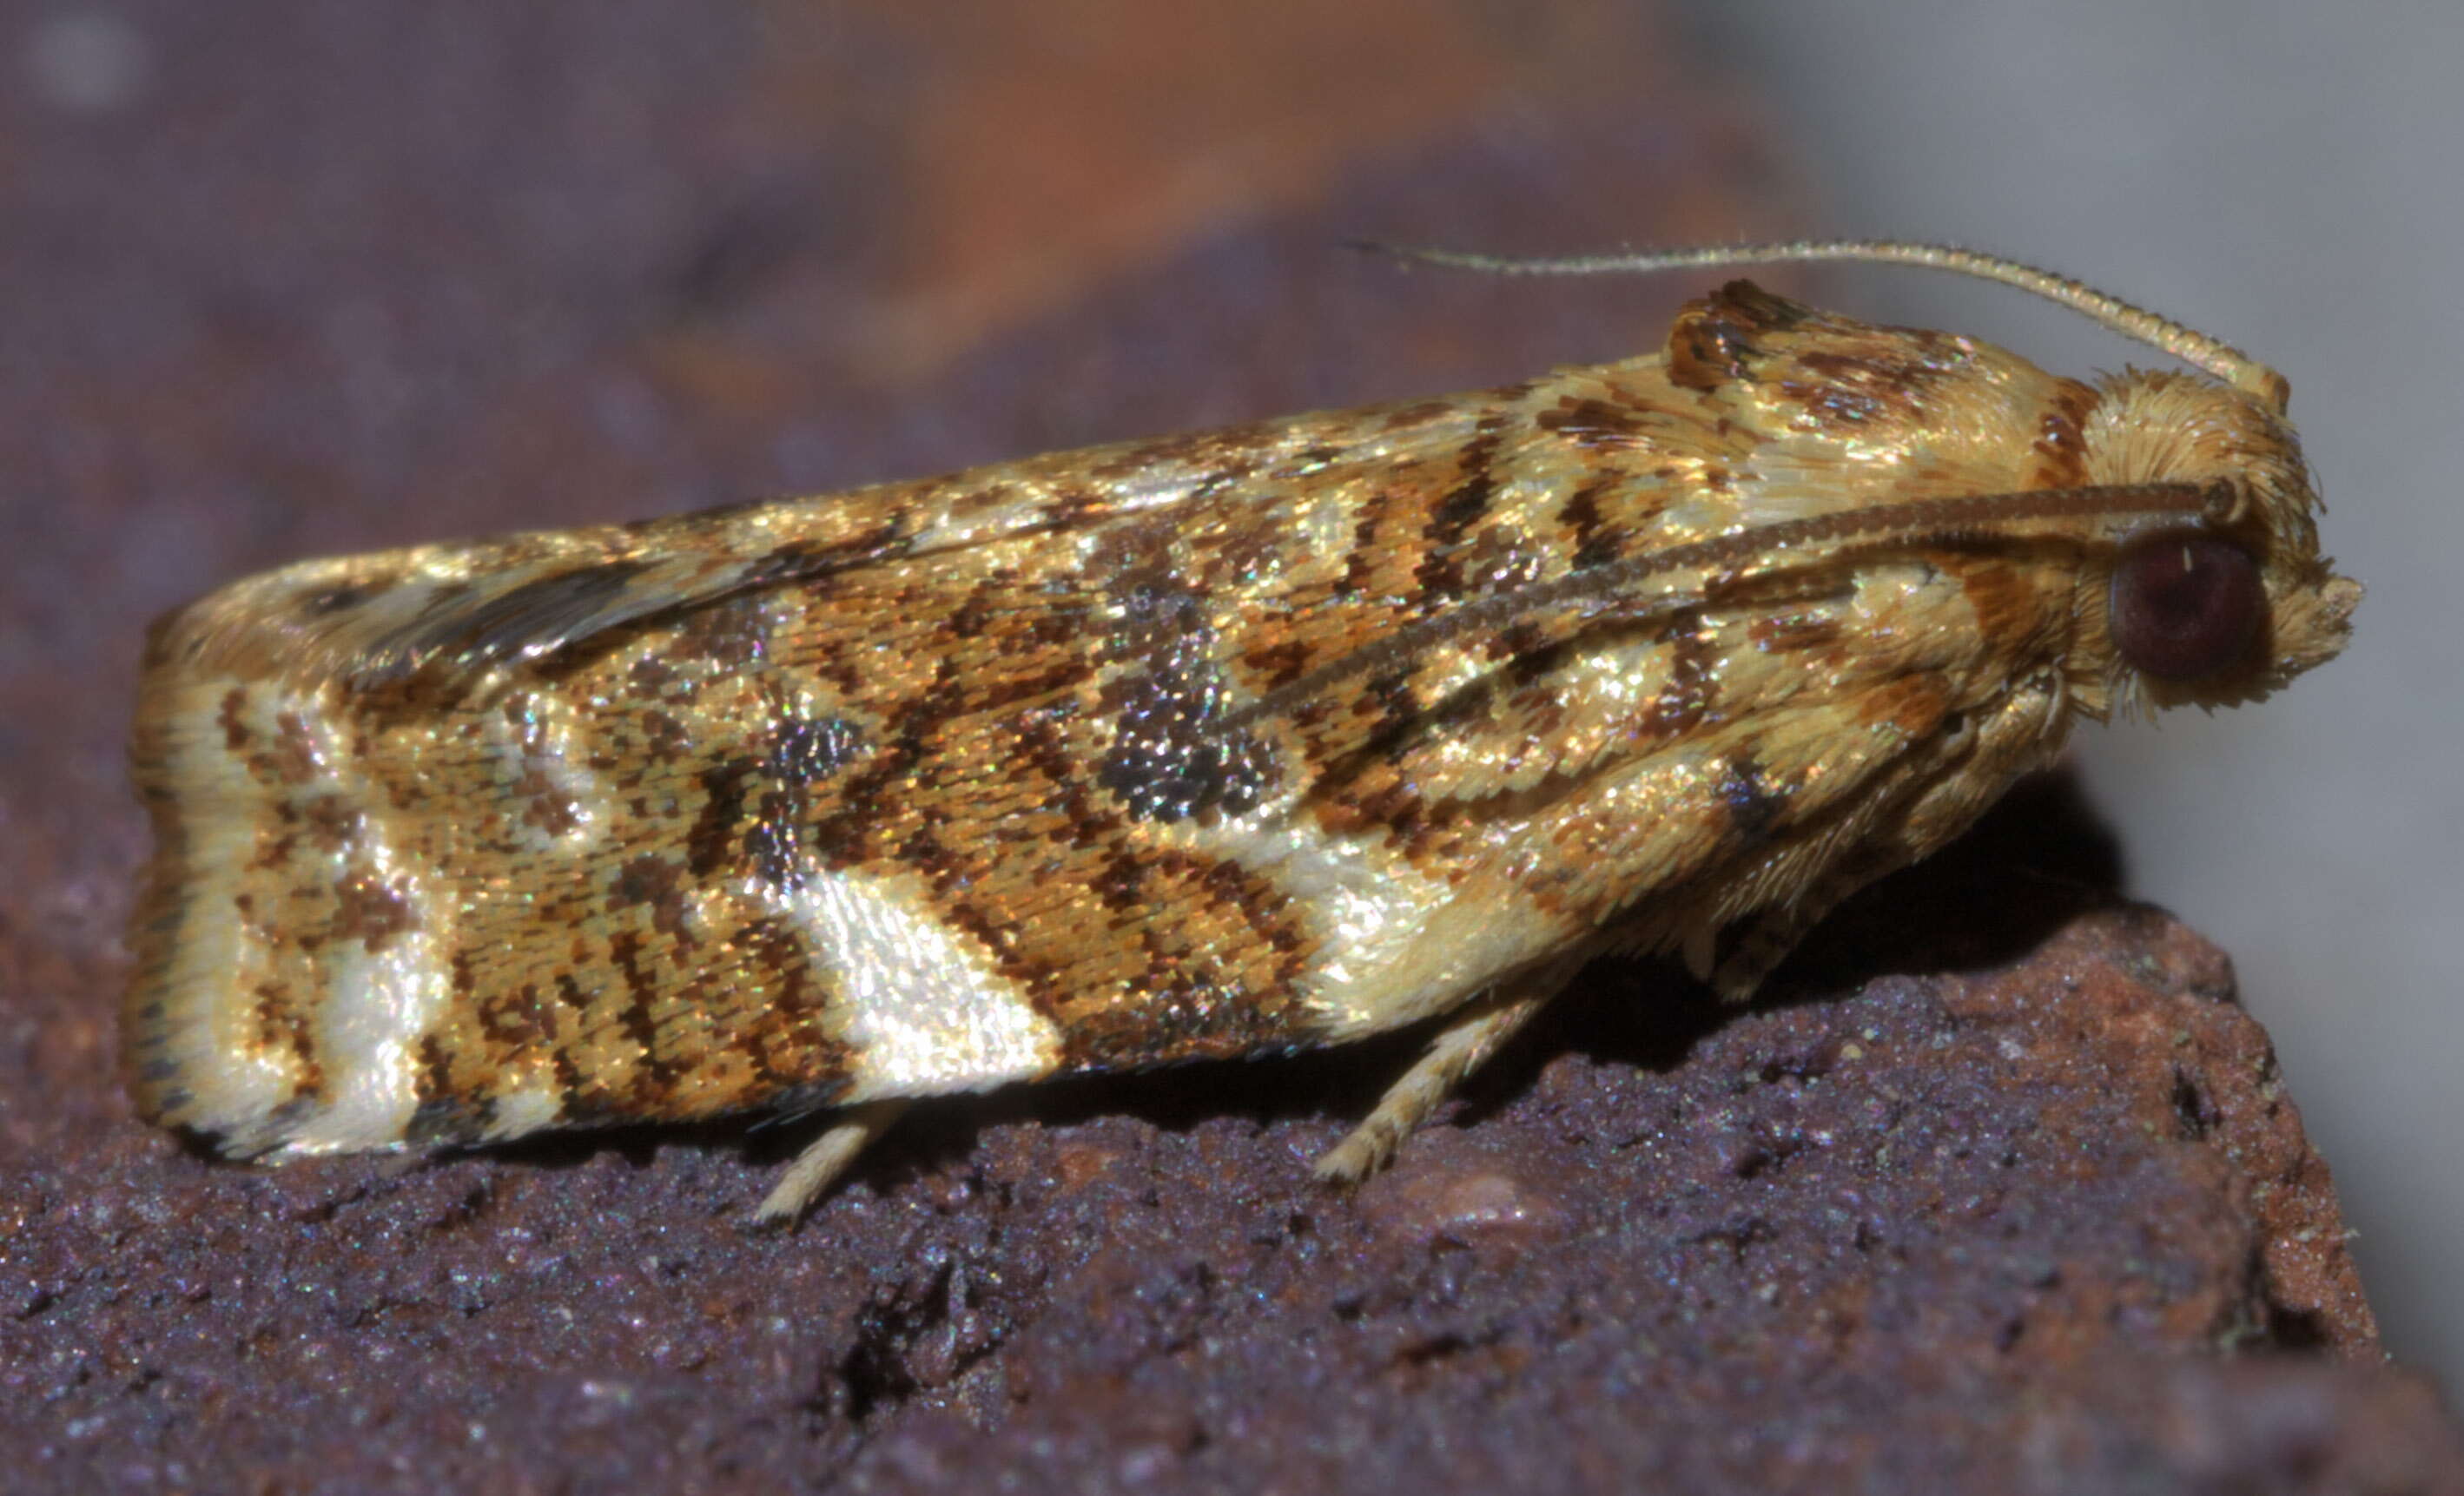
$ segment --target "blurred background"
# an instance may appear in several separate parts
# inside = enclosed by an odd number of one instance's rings
[[[2369,589],[2348,654],[2260,708],[2084,735],[2077,754],[2092,794],[2121,833],[2134,891],[2174,910],[2234,956],[2247,1005],[2274,1033],[2290,1093],[2333,1169],[2389,1348],[2464,1387],[2464,1294],[2450,1255],[2464,1233],[2463,1010],[2456,936],[2464,901],[2464,660],[2453,613],[2464,554],[2464,432],[2453,363],[2464,336],[2456,248],[2464,242],[2464,7],[2394,1],[2341,7],[2195,0],[1787,6],[1748,2],[1689,6],[1683,13],[1702,55],[1727,59],[1752,82],[1803,182],[1806,220],[1829,231],[1955,238],[2057,266],[2231,341],[2283,371],[2322,495],[2326,548]],[[1830,282],[1847,305],[1992,337],[2065,371],[2145,359],[2128,348],[2016,299],[1879,274]]]
[[[2464,1371],[2464,1298],[2445,1257],[2464,1230],[2464,1088],[2450,942],[2464,818],[2451,603],[2458,561],[2455,246],[2464,243],[2464,8],[2169,0],[1805,5],[1398,0],[1161,8],[1122,0],[957,3],[597,0],[450,9],[342,0],[5,0],[0,12],[0,1157],[70,1163],[127,1124],[111,1059],[118,932],[144,833],[121,780],[121,741],[143,620],[218,581],[300,555],[494,529],[570,524],[935,471],[1048,448],[1463,385],[1649,348],[1690,281],[1539,286],[1402,273],[1334,248],[1355,235],[1539,253],[1802,232],[1952,238],[2054,266],[2229,339],[2283,369],[2324,493],[2329,547],[2370,589],[2350,655],[2263,708],[2090,736],[2080,759],[2145,892],[2232,950],[2315,1138],[2333,1163],[2389,1345],[2456,1385]],[[1901,272],[1771,275],[1847,311],[1984,335],[2072,374],[2149,357],[2021,297]]]

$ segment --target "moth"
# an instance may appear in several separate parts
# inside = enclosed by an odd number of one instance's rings
[[[2255,699],[2339,652],[2361,590],[2319,553],[2313,491],[2277,373],[2227,345],[2050,273],[1943,246],[1824,241],[1565,261],[1455,260],[1507,273],[1614,272],[1825,257],[1904,262],[1983,276],[2045,297],[2195,366],[2076,382],[1971,338],[1858,322],[1733,281],[1682,310],[1658,352],[1497,388],[1029,458],[924,480],[629,523],[307,561],[235,583],[159,621],[148,636],[133,768],[157,841],[134,917],[124,1050],[141,1111],[247,1159],[504,1140],[547,1129],[721,1116],[833,1114],[761,1207],[792,1218],[913,1099],[1058,1075],[1283,1053],[1435,1020],[1435,1041],[1318,1171],[1360,1178],[1595,955],[1669,951],[1726,995],[1742,998],[1845,894],[1952,839],[2085,717]]]

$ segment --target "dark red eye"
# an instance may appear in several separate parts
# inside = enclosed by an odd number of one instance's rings
[[[2110,589],[2111,638],[2124,661],[2145,674],[2183,682],[2211,675],[2242,662],[2257,636],[2267,605],[2257,563],[2250,553],[2231,541],[2199,533],[2180,532],[2151,536],[2130,543],[2117,565]]]

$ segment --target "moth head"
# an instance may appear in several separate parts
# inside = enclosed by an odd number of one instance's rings
[[[2078,611],[2088,631],[2081,658],[2102,664],[2111,702],[2123,711],[2194,704],[2210,708],[2256,699],[2342,651],[2362,589],[2320,553],[2315,517],[2320,507],[2297,436],[2277,409],[2249,393],[2196,375],[2134,371],[2106,380],[2085,431],[2087,478],[2097,484],[2174,483],[2215,485],[2225,499],[2198,517],[2149,515],[2114,525],[2109,557],[2082,572]]]
[[[2101,555],[2080,568],[2075,613],[2085,630],[2071,657],[2070,700],[2091,715],[2188,703],[2212,707],[2257,698],[2341,651],[2362,589],[2318,553],[2315,515],[2320,506],[2285,412],[2290,389],[2280,374],[2226,342],[2057,273],[1958,246],[1879,240],[1805,240],[1659,250],[1534,260],[1425,250],[1393,251],[1414,260],[1508,275],[1592,275],[1833,260],[1921,266],[2005,284],[2079,313],[2111,331],[2183,360],[2200,375],[2133,372],[2106,381],[2087,429],[2086,473],[2079,488],[1980,496],[1972,506],[1923,502],[1901,505],[1897,517],[1865,510],[1770,525],[1728,542],[1681,546],[1624,569],[1634,574],[1720,560],[1729,549],[1902,530],[1910,535],[1994,526],[1996,518],[2092,519]],[[1701,351],[1672,339],[1670,367],[1677,378],[1689,357],[1717,378],[1724,348],[1715,337]],[[2169,489],[2169,497],[2138,504],[2142,485]],[[2186,495],[2226,495],[2223,504],[2185,505]]]

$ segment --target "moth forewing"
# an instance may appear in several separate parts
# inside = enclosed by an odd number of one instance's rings
[[[930,480],[663,520],[306,562],[235,583],[157,626],[141,695],[134,769],[158,835],[133,931],[126,1053],[142,1110],[246,1156],[495,1140],[555,1126],[844,1109],[762,1208],[792,1216],[911,1099],[1057,1074],[1286,1051],[1448,1014],[1435,1046],[1321,1168],[1356,1178],[1599,950],[1675,951],[1729,993],[1745,993],[1837,898],[1953,836],[2061,743],[2071,721],[2137,702],[2238,700],[2333,654],[2357,592],[2317,555],[2310,491],[2273,375],[2188,332],[2164,344],[2217,371],[2076,384],[1969,339],[1854,322],[1734,283],[1679,316],[1662,353],[1479,392],[1030,459]],[[2107,297],[2049,291],[2129,332]]]

